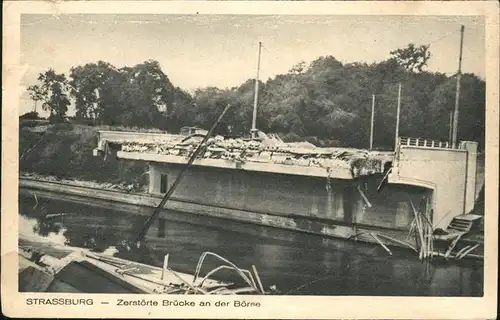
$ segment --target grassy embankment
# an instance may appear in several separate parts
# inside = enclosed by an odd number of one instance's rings
[[[44,133],[32,132],[25,128],[20,128],[19,145],[20,173],[30,173],[43,176],[51,176],[58,179],[94,181],[100,183],[112,184],[116,186],[122,186],[135,185],[134,189],[142,189],[147,186],[148,180],[147,173],[148,167],[146,163],[112,159],[108,158],[106,162],[101,157],[94,157],[92,151],[97,145],[97,134],[98,130],[110,128],[93,127],[84,125],[59,124],[57,125],[50,125]],[[25,156],[21,160],[21,156],[26,152]]]

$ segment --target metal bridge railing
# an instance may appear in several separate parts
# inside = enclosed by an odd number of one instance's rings
[[[457,149],[457,148],[452,145],[452,144],[446,141],[442,141],[429,139],[418,138],[400,137],[399,140],[399,145],[402,146],[412,146],[430,148],[436,148]]]

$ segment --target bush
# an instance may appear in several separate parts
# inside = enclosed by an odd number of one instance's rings
[[[20,120],[29,120],[27,119],[33,120],[40,119],[38,112],[32,111],[33,112],[28,112],[24,114],[19,117]]]
[[[41,139],[43,140],[20,162],[20,171],[25,172],[31,172],[43,175],[50,175],[60,178],[105,182],[135,184],[142,186],[147,185],[147,176],[142,174],[148,170],[148,164],[135,161],[126,161],[109,158],[105,161],[99,157],[93,157],[93,150],[97,144],[97,135],[98,131],[95,127],[91,127],[66,123],[61,123],[52,126],[43,136],[24,131],[20,131],[20,154],[34,145]]]

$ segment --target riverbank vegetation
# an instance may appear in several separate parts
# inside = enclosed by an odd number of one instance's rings
[[[288,72],[260,82],[259,91],[257,126],[261,131],[278,133],[287,141],[309,141],[317,145],[357,147],[368,147],[370,127],[372,95],[375,95],[374,147],[384,149],[393,148],[399,83],[402,85],[400,135],[441,140],[448,140],[450,116],[455,104],[456,76],[426,71],[427,62],[432,58],[429,46],[419,46],[411,44],[404,48],[389,52],[386,60],[370,64],[362,62],[343,63],[332,56],[323,56],[309,63],[300,62],[290,68]],[[250,79],[238,86],[230,88],[200,88],[191,93],[174,85],[157,61],[149,60],[131,67],[117,67],[102,61],[72,67],[68,76],[51,69],[39,75],[38,83],[27,88],[34,102],[41,102],[44,109],[50,112],[52,121],[56,122],[65,117],[69,105],[73,104],[76,111],[73,121],[85,122],[90,125],[101,125],[148,128],[176,133],[183,126],[197,126],[209,128],[226,104],[230,103],[232,107],[219,126],[219,134],[248,135],[251,126],[254,95],[254,80]],[[458,139],[478,141],[481,147],[484,143],[485,82],[473,74],[463,74],[461,83],[460,109]]]
[[[101,183],[112,183],[117,189],[138,190],[143,189],[148,185],[147,164],[136,161],[118,160],[111,157],[105,161],[99,157],[93,157],[93,150],[97,145],[97,137],[99,128],[84,125],[66,124],[60,124],[50,125],[44,133],[31,132],[28,127],[20,130],[19,145],[20,162],[19,167],[21,173],[29,173],[50,176],[59,179],[83,180]]]

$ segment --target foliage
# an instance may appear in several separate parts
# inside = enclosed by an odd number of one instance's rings
[[[166,127],[167,111],[172,108],[175,90],[157,61],[150,60],[137,65],[118,69],[108,63],[102,61],[72,68],[70,75],[71,95],[75,98],[76,119],[92,119],[101,124],[113,125],[117,124],[129,126],[159,127]]]
[[[431,56],[429,49],[430,45],[425,45],[417,46],[411,42],[406,48],[401,49],[397,49],[389,53],[396,59],[399,64],[405,68],[410,71],[417,72],[421,72],[426,65]]]
[[[102,102],[100,99],[100,93],[105,90],[104,85],[109,83],[116,69],[108,63],[100,61],[97,63],[90,63],[83,66],[74,67],[70,69],[70,76],[71,96],[75,99],[76,119],[99,119],[102,111]]]
[[[387,60],[370,64],[360,62],[342,63],[332,56],[320,57],[308,64],[300,62],[292,67],[288,73],[279,75],[259,84],[257,126],[263,132],[275,132],[295,141],[310,141],[320,145],[336,145],[354,147],[368,147],[370,127],[372,95],[375,95],[374,144],[376,148],[390,149],[394,146],[398,85],[402,83],[400,129],[400,135],[448,140],[449,116],[455,102],[456,79],[442,74],[423,71],[431,56],[428,46],[409,45],[405,48],[393,50]],[[149,60],[131,67],[117,68],[108,63],[101,61],[71,68],[68,83],[62,75],[56,75],[52,69],[39,76],[40,84],[29,88],[32,99],[42,99],[46,108],[57,114],[65,114],[64,88],[68,88],[75,105],[77,119],[93,122],[98,125],[133,127],[164,130],[175,133],[183,126],[200,126],[208,130],[227,103],[233,105],[217,129],[218,134],[248,136],[251,127],[255,82],[251,79],[238,86],[224,89],[213,87],[199,88],[192,95],[171,83],[157,61]],[[465,74],[462,78],[458,140],[473,140],[484,144],[485,82],[472,74]]]
[[[123,183],[133,183],[141,185],[147,185],[147,175],[143,174],[147,171],[148,165],[142,162],[118,160],[111,157],[106,162],[98,157],[94,157],[92,151],[97,142],[98,128],[78,125],[58,124],[51,127],[46,133],[42,135],[28,131],[23,131],[20,135],[20,154],[36,145],[19,164],[21,172],[35,172],[39,174],[61,178],[73,178],[100,182]]]
[[[51,113],[49,119],[52,122],[58,122],[63,120],[70,104],[70,101],[67,95],[68,87],[67,79],[64,74],[58,74],[52,69],[50,69],[45,72],[39,74],[38,79],[41,85],[35,85],[28,87],[28,91],[31,98],[36,101],[42,101],[42,109]]]

